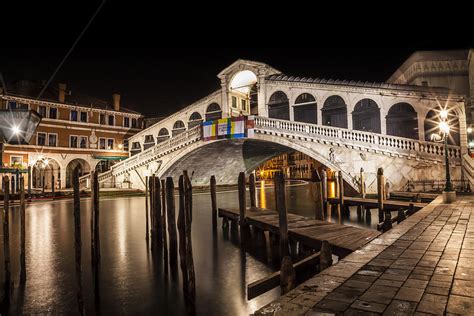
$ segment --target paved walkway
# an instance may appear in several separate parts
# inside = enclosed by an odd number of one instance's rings
[[[462,196],[456,203],[445,205],[439,197],[426,207],[368,244],[270,304],[257,311],[256,315],[320,315],[324,313],[350,315],[371,315],[384,314],[389,315],[422,314],[457,314],[474,315],[474,196]]]

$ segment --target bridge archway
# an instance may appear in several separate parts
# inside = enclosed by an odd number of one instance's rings
[[[322,119],[323,125],[335,127],[346,128],[348,127],[347,118],[347,106],[344,100],[339,95],[333,95],[328,97],[325,101],[323,105],[322,112]]]
[[[380,109],[375,101],[371,99],[365,99],[361,100],[357,102],[352,113],[353,129],[368,132],[381,133],[381,128]]]
[[[270,118],[280,119],[284,120],[288,120],[290,119],[289,108],[289,100],[287,96],[284,92],[280,91],[275,91],[270,97],[268,105],[268,113]]]
[[[242,70],[235,73],[230,81],[229,87],[230,103],[230,107],[231,113],[241,115],[239,114],[247,115],[253,112],[258,112],[257,95],[257,91],[256,87],[258,79],[256,75],[253,71],[249,70]]]
[[[172,131],[172,136],[175,136],[180,134],[186,130],[186,128],[184,122],[180,120],[179,120],[174,123]]]
[[[73,179],[73,172],[76,167],[79,167],[79,177],[80,177],[91,172],[91,167],[88,162],[83,159],[79,158],[75,159],[71,160],[68,164],[66,168],[66,188],[70,188],[72,187]]]
[[[212,120],[221,119],[222,117],[222,111],[220,105],[216,103],[212,103],[207,106],[205,117],[206,120]]]
[[[170,137],[168,129],[165,128],[161,128],[159,131],[157,138],[157,143],[158,143],[162,142],[166,140]]]
[[[424,125],[425,141],[432,141],[432,134],[439,134],[439,122],[441,121],[440,114],[440,110],[431,109],[427,114],[424,121]],[[457,118],[457,114],[452,112],[448,112],[448,123],[450,127],[450,131],[448,141],[450,145],[460,145],[460,134],[459,119]]]
[[[191,177],[194,185],[208,185],[211,175],[215,176],[218,184],[230,184],[236,182],[239,172],[243,171],[248,174],[256,169],[264,163],[272,158],[282,154],[297,151],[307,155],[322,165],[333,170],[342,170],[344,181],[357,191],[356,186],[353,181],[353,177],[349,172],[342,169],[335,160],[331,161],[327,149],[328,145],[323,145],[319,148],[309,148],[293,140],[271,135],[259,134],[256,138],[252,139],[220,140],[209,142],[204,145],[201,143],[197,143],[184,149],[177,155],[162,164],[158,173],[159,177],[173,176],[176,180],[183,170],[187,170]]]
[[[386,117],[387,131],[387,135],[416,139],[420,138],[419,137],[417,112],[415,110],[409,103],[404,102],[400,102],[395,104],[391,106]]]
[[[188,125],[188,129],[192,129],[191,128],[196,126],[200,124],[203,120],[202,121],[202,116],[197,112],[193,112],[190,117],[189,120]]]
[[[316,100],[312,94],[306,93],[302,93],[297,97],[293,106],[294,116],[294,120],[296,121],[308,123],[317,124],[317,105]]]

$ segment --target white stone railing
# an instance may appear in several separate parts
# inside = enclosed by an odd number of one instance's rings
[[[444,145],[441,143],[435,143],[375,133],[324,126],[307,123],[282,120],[255,116],[255,128],[257,131],[270,132],[278,132],[286,134],[332,141],[340,144],[386,152],[401,155],[416,157],[422,157],[439,159],[444,157]],[[448,145],[448,154],[450,158],[461,159],[461,148],[457,146]]]
[[[89,186],[90,174],[87,174],[80,177],[79,178],[79,188],[81,189],[85,189],[89,188]]]
[[[170,138],[167,140],[159,143],[152,147],[129,158],[114,165],[109,171],[99,174],[98,178],[100,183],[108,179],[114,175],[119,175],[127,171],[132,170],[139,166],[151,161],[156,160],[164,155],[195,142],[201,139],[201,126],[197,126],[185,131],[180,134]]]

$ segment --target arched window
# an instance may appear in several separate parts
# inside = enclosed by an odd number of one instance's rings
[[[293,107],[294,113],[294,120],[296,121],[317,124],[317,104],[315,98],[311,94],[307,93],[303,93],[296,98],[295,103]]]
[[[272,118],[280,119],[285,120],[289,120],[289,100],[285,93],[281,91],[277,91],[271,95],[268,105],[269,117]]]
[[[157,143],[163,142],[169,138],[169,131],[165,128],[161,128],[159,131],[157,138]]]
[[[363,99],[357,102],[352,113],[353,129],[356,130],[371,132],[380,133],[381,131],[380,110],[376,102],[370,99]]]
[[[348,124],[347,123],[347,107],[343,99],[340,96],[334,95],[329,97],[328,97],[324,103],[322,110],[322,116],[323,122],[322,120],[323,125],[343,128],[347,128]]]
[[[198,125],[202,122],[202,118],[200,114],[197,112],[193,112],[190,117],[189,120],[188,125],[188,129],[189,129]]]
[[[216,103],[212,103],[207,107],[205,117],[206,120],[213,120],[220,119],[222,118],[222,114],[221,107]]]
[[[409,104],[404,102],[394,104],[394,105],[390,108],[386,117],[387,131],[387,135],[416,139],[420,138],[419,137],[418,130],[418,125],[417,114],[413,107]]]
[[[435,110],[431,110],[428,112],[424,121],[424,132],[426,141],[432,141],[432,134],[439,134],[439,123],[441,120],[439,113],[440,109]],[[448,144],[453,145],[460,145],[459,125],[459,121],[455,113],[448,111],[448,123],[450,127],[450,131],[448,140]]]
[[[177,135],[185,131],[185,124],[180,120],[179,120],[175,122],[173,126],[172,135],[173,136]]]

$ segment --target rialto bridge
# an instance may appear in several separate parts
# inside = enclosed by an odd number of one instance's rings
[[[341,171],[346,182],[355,188],[360,168],[364,168],[367,176],[367,188],[369,192],[375,190],[375,175],[378,167],[383,167],[387,180],[394,189],[403,187],[409,180],[444,179],[444,143],[434,142],[433,134],[438,134],[440,110],[447,110],[450,130],[448,155],[453,178],[471,180],[474,168],[467,151],[466,120],[463,95],[457,95],[444,88],[319,79],[286,76],[279,71],[265,64],[246,60],[238,60],[218,74],[222,88],[129,138],[130,157],[116,165],[109,171],[100,175],[99,179],[104,185],[142,187],[144,175],[175,176],[185,169],[192,174],[192,181],[197,185],[206,185],[211,175],[215,175],[219,184],[235,184],[239,171],[250,173],[265,161],[284,152],[299,151],[310,156],[329,168]],[[201,125],[203,121],[246,115],[253,124],[252,133],[247,138],[203,140]]]

